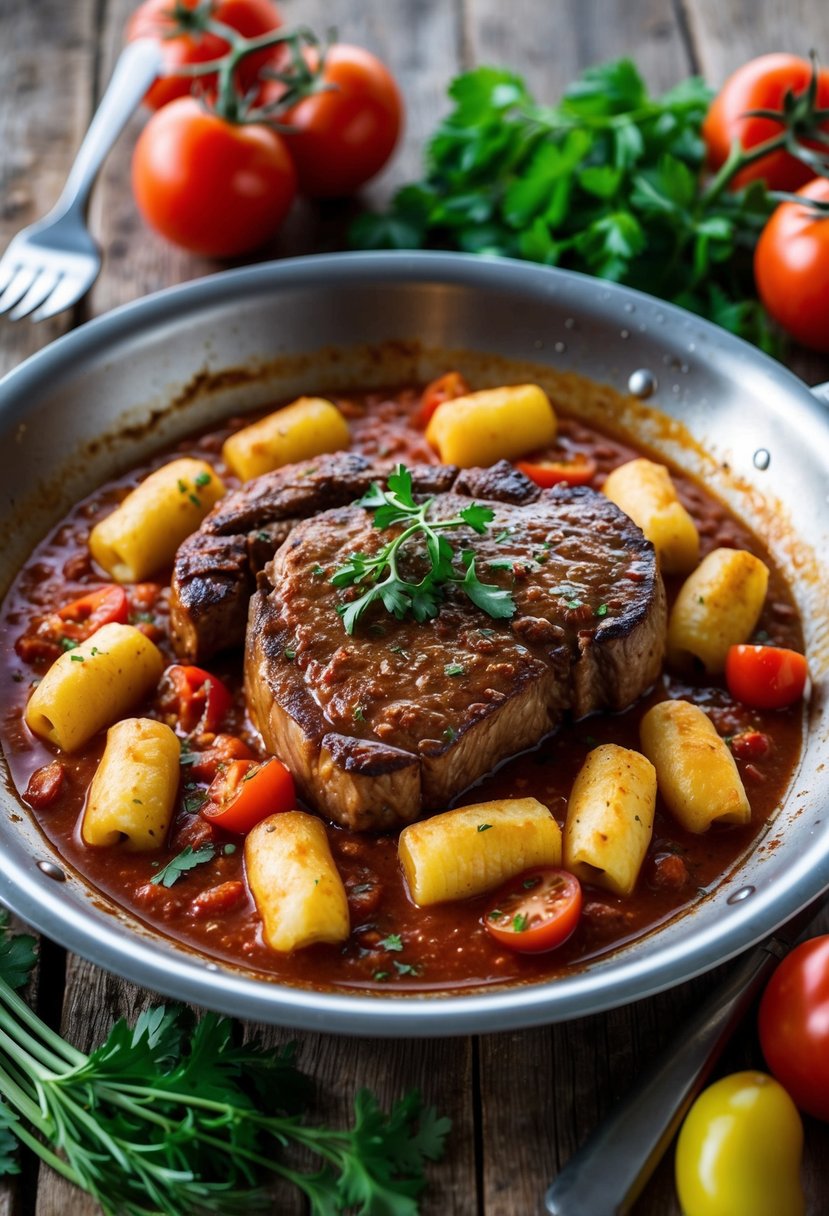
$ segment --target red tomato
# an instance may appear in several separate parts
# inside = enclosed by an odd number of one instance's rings
[[[829,352],[829,217],[817,216],[798,203],[788,202],[780,205],[771,216],[760,237],[754,256],[754,275],[758,292],[767,310],[797,342],[819,351]],[[829,179],[817,178],[797,192],[803,197],[829,202]]]
[[[567,871],[551,868],[541,868],[526,872],[505,885],[483,919],[484,927],[498,943],[521,953],[539,953],[549,951],[566,941],[576,929],[581,914],[582,892],[578,879]]]
[[[170,35],[175,28],[171,14],[174,0],[145,0],[133,14],[127,25],[126,38],[130,41],[143,37],[154,37],[162,40],[165,69],[169,74],[152,85],[143,99],[148,106],[157,109],[177,98],[189,95],[193,89],[210,92],[215,86],[215,76],[192,78],[174,76],[177,68],[220,58],[229,47],[225,40],[211,33]],[[211,17],[249,38],[257,37],[281,27],[281,17],[275,5],[268,0],[218,0],[212,4]],[[255,84],[262,68],[275,60],[279,47],[265,49],[246,57],[237,73],[237,82],[243,95]],[[195,9],[204,0],[178,0],[187,9]]]
[[[781,124],[767,118],[747,116],[748,111],[759,109],[781,110],[787,90],[799,95],[806,91],[813,68],[808,60],[787,53],[772,53],[749,61],[728,78],[708,111],[702,130],[711,167],[716,170],[724,163],[735,140],[747,151],[782,132]],[[777,150],[743,169],[732,181],[732,188],[743,187],[753,180],[763,179],[771,189],[795,190],[814,177],[814,173],[800,161],[783,150]],[[829,71],[824,70],[819,73],[817,104],[819,108],[829,108]],[[829,122],[824,128],[829,132]]]
[[[200,811],[210,823],[234,833],[245,834],[267,816],[293,809],[295,805],[294,783],[290,771],[275,757],[260,763],[244,760],[232,761],[213,781],[207,792],[207,801]]]
[[[799,945],[781,962],[768,983],[759,1007],[758,1027],[762,1050],[770,1070],[801,1109],[823,1120],[829,1121],[829,935],[815,937]]]
[[[172,665],[163,673],[160,689],[160,704],[164,711],[175,715],[177,721],[186,734],[197,730],[215,733],[232,703],[232,696],[221,680],[200,667],[185,665]]]
[[[396,145],[402,125],[403,105],[400,93],[390,72],[372,53],[355,46],[336,43],[325,55],[322,82],[333,87],[302,100],[279,117],[279,121],[296,129],[285,137],[298,172],[300,192],[311,197],[337,197],[354,192],[383,167]],[[272,97],[278,97],[278,86],[270,92]],[[313,62],[314,54],[308,51],[309,62]]]
[[[176,99],[152,116],[136,144],[132,166],[133,191],[139,209],[147,223],[167,239],[195,253],[216,257],[229,257],[258,247],[276,231],[292,203],[296,189],[296,174],[282,137],[262,124],[234,125],[206,111],[194,97]]]
[[[420,404],[413,420],[415,426],[425,429],[438,407],[446,401],[453,400],[466,395],[470,392],[470,387],[464,377],[458,371],[450,371],[430,382],[422,392]]]
[[[516,467],[527,477],[543,488],[548,488],[560,483],[566,483],[572,485],[585,485],[592,481],[597,469],[595,461],[584,453],[576,452],[570,461],[553,461],[543,460],[534,462],[520,461],[516,462]]]
[[[730,744],[732,753],[736,758],[746,761],[764,758],[770,751],[772,746],[770,737],[765,733],[754,730],[749,730],[733,736]]]
[[[78,641],[84,641],[105,624],[112,623],[125,623],[128,618],[129,605],[126,593],[120,585],[110,584],[88,593],[60,609],[49,620],[50,632]]]
[[[761,709],[779,709],[793,704],[802,697],[808,672],[805,656],[795,651],[769,646],[743,644],[730,647],[726,659],[725,674],[727,687],[732,697],[751,707]]]
[[[194,781],[213,781],[220,772],[231,762],[237,760],[256,761],[256,756],[252,749],[239,738],[228,734],[217,734],[209,747],[203,751],[190,754],[187,761],[187,772]]]

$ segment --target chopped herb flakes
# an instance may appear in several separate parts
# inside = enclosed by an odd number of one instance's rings
[[[77,648],[78,642],[71,638],[65,636],[60,638],[60,643],[62,650],[69,651]]]
[[[420,974],[420,970],[418,966],[394,960],[394,966],[400,976],[416,976]]]
[[[528,917],[522,913],[518,913],[513,919],[512,926],[515,933],[524,933],[528,927],[529,921]]]
[[[210,474],[206,472],[201,472],[194,478],[194,483],[197,488],[203,488],[211,482],[212,478]]]
[[[444,674],[450,677],[456,677],[466,674],[466,669],[462,664],[454,663],[444,665]]]
[[[76,662],[84,662],[84,655],[80,655],[70,654],[71,661]]]
[[[283,652],[285,658],[289,661],[293,661],[296,656],[296,649],[286,647]]]
[[[488,823],[483,823],[478,825],[476,829],[478,833],[481,833],[491,829],[492,825]]]
[[[388,979],[390,975],[389,971],[379,970],[374,972],[373,979],[378,982],[384,981]]]
[[[353,715],[354,719],[361,722],[365,722],[365,715],[362,706],[356,706],[353,710]]]
[[[378,948],[393,952],[402,952],[403,948],[402,937],[398,934],[390,934],[378,943]]]
[[[453,742],[457,737],[457,732],[453,727],[448,727],[443,730],[442,735],[443,739],[449,743]]]
[[[598,618],[603,618],[607,616],[609,609],[607,604],[603,603],[598,606],[595,611],[595,616]]]

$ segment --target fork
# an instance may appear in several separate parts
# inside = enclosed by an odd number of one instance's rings
[[[0,314],[7,313],[13,321],[29,316],[35,321],[46,319],[72,306],[88,291],[101,270],[101,250],[86,227],[86,209],[90,191],[101,165],[141,99],[162,70],[161,46],[156,40],[143,38],[130,43],[121,53],[108,86],[81,145],[59,199],[46,216],[16,233],[0,261]]]

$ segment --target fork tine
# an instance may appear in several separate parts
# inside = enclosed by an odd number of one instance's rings
[[[43,269],[30,288],[9,314],[9,319],[15,321],[23,318],[43,304],[56,287],[60,279],[60,275],[53,270]]]
[[[22,266],[17,271],[9,284],[0,296],[0,314],[13,307],[23,296],[28,290],[39,273],[39,268],[32,268],[28,266]]]
[[[54,289],[41,306],[32,314],[30,319],[34,322],[45,320],[70,307],[82,297],[90,285],[87,280],[76,275],[66,275],[60,279]]]
[[[17,260],[7,252],[0,263],[0,295],[4,291],[6,287],[11,281],[20,266]]]

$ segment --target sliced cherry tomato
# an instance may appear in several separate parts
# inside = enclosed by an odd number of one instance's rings
[[[160,690],[160,705],[165,712],[174,714],[179,725],[188,734],[198,729],[204,732],[215,733],[232,703],[232,696],[221,680],[200,667],[185,665],[172,665],[163,673]]]
[[[419,407],[414,417],[414,425],[420,428],[425,429],[438,407],[448,400],[453,400],[466,395],[470,392],[470,387],[464,377],[458,371],[450,371],[435,379],[426,386],[422,393]]]
[[[576,929],[580,918],[582,903],[581,885],[575,876],[564,870],[552,868],[543,868],[523,873],[504,887],[483,919],[484,927],[498,943],[521,953],[542,953],[553,949],[568,939]]]
[[[770,737],[762,731],[750,730],[739,733],[733,736],[730,744],[732,753],[736,758],[747,761],[761,759],[769,753],[772,745]]]
[[[279,121],[292,128],[285,137],[297,169],[300,192],[311,197],[336,197],[351,194],[377,173],[385,164],[397,143],[403,120],[403,103],[395,80],[381,61],[367,50],[346,44],[334,44],[325,54],[322,77],[324,89],[302,100],[279,116]],[[265,89],[265,100],[279,96],[281,85],[275,83],[271,90]],[[311,66],[316,66],[317,56],[310,49],[306,54]]]
[[[726,659],[725,674],[727,687],[732,697],[751,707],[761,709],[779,709],[793,704],[802,697],[808,673],[805,657],[797,651],[770,646],[744,644],[730,646]]]
[[[200,812],[211,823],[233,833],[245,834],[267,816],[293,809],[295,805],[294,783],[290,771],[277,759],[272,757],[262,763],[240,760],[231,762],[224,771],[218,774],[208,789],[206,802]]]
[[[758,292],[767,310],[794,339],[803,345],[824,352],[829,352],[829,219],[796,202],[785,202],[774,211],[762,232],[754,253],[754,275]],[[829,179],[817,178],[796,192],[803,198],[829,203]]]
[[[797,96],[805,92],[811,78],[812,68],[808,60],[786,53],[774,53],[761,56],[746,63],[728,78],[709,109],[702,130],[710,166],[716,170],[725,162],[736,139],[746,151],[781,133],[781,124],[772,119],[750,115],[749,111],[761,109],[781,111],[788,90]],[[762,179],[771,189],[795,190],[815,176],[810,167],[780,148],[743,169],[733,180],[732,188],[741,188],[753,180]],[[829,71],[823,69],[818,75],[817,108],[829,108]]]
[[[212,257],[227,257],[253,250],[274,234],[288,211],[296,192],[296,171],[281,135],[264,124],[233,124],[206,110],[195,97],[184,97],[164,106],[152,116],[137,141],[132,160],[132,184],[136,203],[145,221],[165,238],[193,252]]]
[[[187,772],[194,781],[212,781],[231,761],[240,760],[256,761],[256,756],[252,749],[238,737],[230,734],[217,734],[211,745],[203,751],[189,754],[187,761]]]
[[[543,488],[548,488],[560,483],[566,483],[572,485],[584,485],[591,482],[597,471],[596,462],[589,456],[581,452],[576,452],[571,460],[561,461],[540,460],[535,462],[523,461],[516,462],[516,467],[527,477]]]
[[[124,588],[115,584],[111,584],[86,594],[58,610],[49,621],[50,631],[76,641],[84,641],[104,625],[111,623],[126,623],[128,618],[129,604]]]
[[[194,64],[208,62],[221,56],[228,50],[228,42],[212,33],[177,33],[173,15],[173,0],[145,0],[132,15],[127,26],[126,37],[128,42],[145,36],[162,40],[164,67],[167,74],[151,86],[144,99],[148,106],[157,109],[177,98],[191,94],[195,82],[189,78],[175,75],[177,69]],[[270,32],[281,26],[281,15],[271,0],[214,0],[210,5],[210,14],[213,19],[251,39]],[[236,76],[240,93],[244,94],[256,84],[260,70],[275,60],[275,48],[268,48],[245,58]],[[215,86],[215,76],[200,77],[194,87],[210,92]],[[185,8],[192,9],[203,4],[203,0],[178,0]]]
[[[801,943],[778,966],[767,985],[759,1007],[758,1024],[761,1047],[770,1070],[791,1096],[798,1107],[822,1120],[829,1121],[829,935],[822,935]]]

